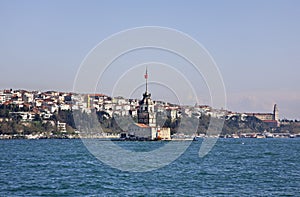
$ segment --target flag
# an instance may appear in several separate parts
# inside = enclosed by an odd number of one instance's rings
[[[147,68],[146,71],[145,76],[144,74],[145,79],[149,79],[148,78]]]

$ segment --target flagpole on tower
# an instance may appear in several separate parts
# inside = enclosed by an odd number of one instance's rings
[[[148,83],[147,85],[148,81],[148,77],[147,68],[146,66],[146,72],[144,76],[146,80],[146,93],[148,93]]]

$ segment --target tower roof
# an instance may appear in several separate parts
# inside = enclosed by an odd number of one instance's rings
[[[140,106],[142,104],[148,104],[146,105],[153,104],[152,100],[151,99],[151,94],[148,90],[148,73],[147,68],[146,66],[146,71],[144,77],[146,81],[146,87],[144,95],[143,93],[143,98],[140,102]]]

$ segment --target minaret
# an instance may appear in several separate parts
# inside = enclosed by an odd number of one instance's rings
[[[273,120],[279,121],[279,111],[277,105],[277,104],[274,105],[273,116]]]
[[[143,95],[143,99],[139,102],[138,117],[138,123],[141,123],[146,124],[152,127],[156,127],[156,114],[154,111],[154,104],[152,100],[151,99],[151,95],[148,91],[148,74],[147,69],[146,67],[146,72],[144,76],[145,77],[146,85],[146,89],[144,94]]]

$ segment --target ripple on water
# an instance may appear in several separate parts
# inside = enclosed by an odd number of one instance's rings
[[[268,196],[290,195],[297,196],[300,192],[299,186],[300,182],[299,176],[300,166],[300,139],[220,139],[210,153],[205,158],[199,158],[198,153],[201,142],[194,142],[182,156],[172,163],[165,167],[151,172],[137,173],[124,172],[111,168],[97,160],[89,153],[80,140],[0,140],[0,196],[117,196],[142,196],[147,195],[172,196],[176,195],[187,196]],[[162,146],[161,142],[140,142],[114,142],[124,147],[134,150],[142,148],[147,151]]]

